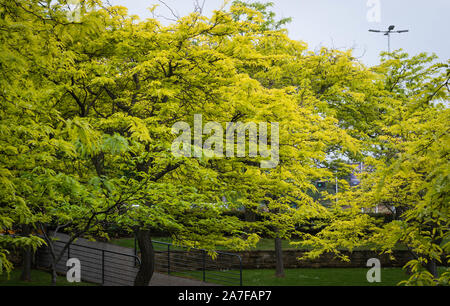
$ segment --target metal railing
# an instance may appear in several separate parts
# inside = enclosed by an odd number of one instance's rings
[[[119,285],[132,285],[134,281],[138,266],[141,262],[139,257],[135,255],[88,246],[73,243],[68,246],[65,252],[63,258],[76,258],[80,260],[81,266],[81,276],[82,280],[100,284]],[[65,241],[55,240],[53,242],[56,253],[62,251],[66,243]],[[67,272],[67,268],[64,260],[60,260],[57,266],[58,272]],[[43,255],[41,250],[40,256],[46,255],[50,256],[47,249]],[[46,260],[49,261],[50,257]]]
[[[170,243],[156,241],[152,241],[153,246],[155,253],[155,271],[161,273],[165,273],[169,275],[192,278],[205,282],[223,285],[231,285],[242,286],[242,260],[240,256],[236,254],[219,251],[215,251],[212,258],[205,249],[190,248],[183,246],[177,246]]]

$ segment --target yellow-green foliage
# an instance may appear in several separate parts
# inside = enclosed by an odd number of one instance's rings
[[[105,231],[113,224],[131,231],[142,228],[168,231],[180,243],[212,249],[219,245],[242,249],[253,247],[261,235],[289,238],[298,233],[298,227],[314,219],[326,227],[316,235],[304,235],[305,242],[315,247],[310,256],[318,256],[323,252],[333,252],[340,256],[339,248],[351,249],[370,242],[388,253],[399,242],[405,243],[422,258],[437,260],[448,255],[448,234],[448,110],[435,102],[448,99],[448,65],[434,64],[425,54],[410,58],[400,53],[384,61],[379,67],[367,68],[348,52],[324,49],[314,53],[302,42],[291,40],[282,26],[287,20],[275,21],[268,5],[237,2],[228,10],[217,10],[209,18],[194,12],[167,26],[152,18],[144,20],[129,16],[125,7],[99,7],[100,1],[83,1],[80,22],[68,21],[65,1],[49,1],[47,6],[36,0],[0,0],[0,230],[20,230],[23,225],[32,225],[36,232],[27,237],[0,236],[0,268],[12,269],[5,253],[14,248],[37,247],[44,242],[34,234],[48,225],[57,226],[73,236],[106,236]],[[175,158],[170,151],[175,136],[171,132],[172,125],[180,120],[193,124],[194,114],[203,114],[203,122],[278,122],[280,126],[280,163],[275,169],[261,170],[258,158]],[[364,176],[360,188],[346,190],[344,182],[337,204],[326,209],[311,197],[316,179],[329,179],[334,171],[340,175],[350,170],[339,161],[366,159],[375,171]],[[378,205],[394,206],[402,212],[394,222],[384,225],[360,211]],[[259,222],[244,222],[231,213],[242,208],[261,214]],[[413,261],[414,279],[428,278]]]

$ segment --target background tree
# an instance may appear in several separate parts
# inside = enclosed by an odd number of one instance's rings
[[[437,265],[446,265],[448,261],[448,223],[449,217],[448,198],[448,110],[443,103],[448,102],[448,64],[433,63],[435,57],[422,54],[412,57],[402,53],[393,53],[376,70],[384,75],[378,84],[385,96],[382,107],[385,111],[376,124],[380,128],[371,144],[371,155],[366,158],[365,163],[371,171],[365,173],[362,178],[362,185],[340,194],[334,220],[315,237],[308,235],[305,243],[316,247],[309,255],[313,258],[324,252],[332,251],[339,255],[338,247],[346,247],[352,250],[355,246],[367,245],[390,255],[398,245],[405,245],[411,252],[414,257],[406,266],[412,274],[406,284],[448,284],[449,272],[438,274]],[[383,206],[395,216],[391,222],[381,223],[374,218],[360,212],[373,210],[377,206]]]

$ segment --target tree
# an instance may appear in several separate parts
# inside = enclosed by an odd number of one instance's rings
[[[232,6],[231,13],[217,10],[210,19],[194,13],[165,28],[155,19],[138,22],[121,7],[94,9],[83,8],[79,23],[69,23],[64,5],[47,3],[15,1],[13,15],[5,9],[5,18],[15,26],[24,19],[28,19],[27,32],[35,45],[35,53],[27,51],[24,43],[17,49],[13,49],[14,40],[5,39],[13,54],[27,63],[27,74],[22,77],[33,85],[34,98],[29,101],[33,107],[47,109],[40,118],[30,111],[30,118],[37,118],[35,124],[42,132],[33,145],[42,146],[39,164],[32,163],[23,171],[30,187],[24,198],[32,215],[36,215],[31,224],[42,232],[52,257],[52,282],[56,280],[56,265],[72,242],[81,237],[106,237],[104,230],[113,223],[137,233],[144,263],[136,280],[136,285],[146,285],[151,278],[153,261],[150,230],[163,229],[171,233],[178,242],[191,246],[200,246],[212,250],[220,244],[242,250],[255,244],[259,233],[274,231],[286,237],[294,231],[289,221],[298,216],[309,217],[292,209],[288,203],[294,198],[311,212],[322,209],[308,199],[301,188],[312,186],[304,174],[317,175],[314,159],[324,159],[323,148],[344,136],[332,118],[323,119],[310,103],[298,109],[298,94],[289,86],[274,88],[264,86],[243,68],[249,67],[251,61],[264,66],[279,55],[254,50],[255,43],[263,43],[272,35],[291,44],[286,35],[268,26],[261,13],[239,5]],[[195,114],[202,114],[204,121],[243,123],[278,122],[280,126],[280,166],[268,172],[260,168],[261,160],[247,157],[219,158],[203,155],[199,158],[175,157],[170,150],[175,136],[171,132],[174,123],[184,121],[192,125]],[[252,210],[264,201],[268,208],[262,223],[243,222],[229,213],[243,205]],[[52,235],[62,230],[71,236],[59,254],[54,251]],[[222,196],[239,192],[239,201],[222,204]],[[236,20],[236,11],[257,19]],[[320,129],[332,131],[323,134]],[[7,112],[17,111],[14,106]],[[30,159],[21,153],[20,158]],[[22,145],[23,138],[16,141]]]
[[[1,1],[0,64],[5,73],[0,76],[1,94],[0,227],[5,230],[16,229],[21,236],[0,235],[0,259],[8,271],[13,267],[6,259],[7,249],[22,248],[26,255],[44,243],[49,247],[52,259],[52,281],[56,282],[56,266],[70,244],[80,237],[108,239],[107,230],[112,224],[135,233],[141,251],[142,263],[135,285],[148,285],[153,273],[154,263],[151,232],[161,229],[171,234],[176,243],[208,249],[213,257],[218,245],[240,250],[251,248],[263,234],[275,239],[278,252],[278,275],[282,275],[280,240],[300,236],[314,248],[310,257],[329,251],[345,259],[338,250],[342,246],[352,249],[359,245],[372,244],[389,254],[398,242],[405,243],[418,258],[409,264],[414,274],[409,282],[446,281],[449,274],[438,276],[435,267],[448,253],[448,174],[447,141],[448,110],[436,102],[448,100],[448,64],[431,64],[432,59],[423,54],[409,59],[405,54],[394,54],[377,67],[368,68],[359,63],[350,52],[323,49],[316,53],[310,52],[304,43],[290,40],[282,26],[287,20],[276,21],[269,4],[235,2],[228,11],[218,9],[209,19],[197,11],[165,27],[155,19],[139,20],[122,7],[105,6],[99,1],[83,2],[78,22],[68,20],[66,2]],[[271,154],[250,156],[251,147],[256,142],[250,131],[244,131],[246,155],[215,156],[198,148],[213,134],[213,128],[197,137],[191,134],[200,116],[204,132],[209,121],[222,130],[268,123],[267,148],[275,159],[275,167],[261,168]],[[343,180],[339,201],[324,207],[310,194],[317,190],[314,182],[331,178],[334,172],[341,177],[352,170],[343,161],[363,161],[374,171],[365,173],[360,188],[348,188]],[[189,148],[187,156],[173,154],[174,126],[177,122],[186,126]],[[360,210],[385,205],[397,214],[394,221],[383,225]],[[299,228],[317,218],[326,225],[317,235],[304,233]],[[71,237],[60,253],[55,252],[53,235],[62,231]],[[251,222],[237,218],[234,212],[242,209],[260,215]],[[231,147],[222,139],[214,144],[236,153],[240,147],[234,138]],[[25,264],[25,278],[30,268]]]
[[[449,220],[448,199],[448,130],[447,125],[449,113],[442,102],[448,101],[448,64],[433,63],[435,57],[422,54],[410,58],[405,53],[394,53],[376,69],[383,76],[378,85],[383,91],[383,114],[374,125],[380,127],[370,143],[372,150],[365,162],[372,170],[364,174],[361,186],[340,193],[339,202],[335,210],[335,216],[327,227],[316,236],[307,236],[305,243],[316,247],[308,256],[315,257],[325,252],[331,251],[341,256],[337,248],[346,247],[352,250],[355,246],[370,245],[376,250],[389,254],[400,244],[405,245],[411,252],[414,257],[406,266],[413,274],[405,284],[431,285],[436,284],[448,284],[449,273],[445,272],[439,275],[436,265],[448,263],[448,224]],[[378,206],[384,206],[395,216],[391,222],[382,223],[362,212]]]
[[[0,34],[1,46],[0,64],[3,73],[0,77],[1,97],[0,116],[1,120],[0,127],[0,178],[1,182],[0,193],[0,229],[3,233],[0,237],[0,273],[5,270],[9,273],[13,267],[6,256],[11,250],[23,250],[25,254],[25,268],[22,278],[30,281],[29,268],[30,252],[34,251],[45,242],[29,232],[34,223],[43,218],[32,209],[33,204],[29,197],[33,195],[35,180],[51,166],[50,152],[60,144],[56,138],[53,143],[42,141],[44,139],[50,140],[53,130],[50,123],[58,115],[48,108],[49,98],[52,94],[51,89],[33,73],[34,65],[40,61],[44,61],[45,57],[40,51],[44,43],[33,36],[33,21],[26,18],[27,13],[13,3],[6,1],[1,1],[0,20],[2,30]],[[19,235],[8,235],[16,232]],[[21,229],[25,229],[21,236]]]
[[[25,213],[36,217],[28,221],[36,230],[28,240],[38,246],[43,240],[36,235],[40,230],[50,250],[52,261],[52,283],[56,282],[56,266],[71,243],[79,237],[89,235],[98,237],[109,224],[116,223],[137,231],[142,250],[150,252],[148,232],[152,228],[162,228],[173,231],[180,241],[196,243],[212,247],[218,244],[231,244],[243,248],[255,243],[254,234],[241,232],[244,226],[236,217],[225,215],[229,208],[211,205],[219,199],[215,173],[203,160],[175,159],[169,151],[172,140],[171,125],[200,111],[213,115],[218,104],[225,109],[238,98],[220,98],[229,84],[236,87],[236,96],[242,95],[247,88],[238,86],[241,75],[226,66],[232,61],[209,46],[209,35],[216,35],[216,40],[242,30],[249,31],[247,23],[234,23],[230,17],[219,11],[208,24],[198,15],[187,16],[182,24],[163,29],[154,19],[136,26],[120,7],[83,12],[80,24],[69,23],[62,5],[16,2],[4,4],[4,16],[12,28],[27,19],[26,29],[30,42],[24,41],[17,49],[13,48],[15,41],[5,34],[5,44],[16,57],[25,62],[26,74],[13,74],[19,80],[27,80],[32,90],[29,115],[34,133],[32,139],[7,135],[4,140],[6,148],[14,151],[13,141],[22,146],[35,146],[36,162],[22,152],[18,156],[17,167],[26,167],[13,173],[16,180],[27,185],[22,193]],[[136,284],[146,284],[151,278],[152,255],[143,253],[143,268],[149,271],[138,274]],[[71,238],[57,255],[50,230],[55,234],[63,229]],[[21,109],[11,102],[11,108],[4,111],[12,123],[22,122],[22,126],[29,122],[18,120]],[[148,44],[149,29],[156,30],[154,46]],[[9,209],[3,223],[5,228],[13,227]],[[27,43],[35,47],[34,53],[26,49]],[[11,209],[18,210],[19,204],[10,203]],[[11,245],[12,237],[3,239]]]
[[[22,278],[30,280],[30,270],[31,252],[46,242],[52,254],[52,282],[56,281],[55,266],[70,243],[77,238],[97,229],[98,224],[102,221],[100,217],[111,211],[117,203],[108,207],[105,194],[108,189],[108,183],[92,176],[83,175],[79,163],[86,159],[86,149],[91,150],[99,141],[98,135],[84,122],[76,118],[65,119],[55,107],[66,93],[62,91],[58,80],[51,78],[57,75],[53,69],[66,67],[71,58],[62,52],[62,40],[58,35],[74,25],[67,22],[67,16],[59,4],[51,6],[49,1],[46,6],[36,1],[31,2],[19,1],[4,1],[1,6],[2,26],[2,68],[4,72],[1,79],[2,93],[1,137],[2,147],[1,163],[2,171],[2,219],[1,227],[7,232],[15,231],[19,236],[4,235],[0,236],[2,248],[2,264],[9,272],[12,267],[6,257],[7,250],[16,249],[24,249],[24,267]],[[71,238],[60,254],[55,254],[51,239],[47,232],[48,226],[53,226],[56,231],[62,228],[73,231]]]
[[[329,179],[333,174],[330,168],[334,164],[332,154],[354,157],[358,150],[358,135],[352,130],[342,131],[346,127],[357,122],[352,114],[345,114],[353,122],[346,122],[344,116],[337,116],[335,106],[352,105],[360,101],[359,97],[368,91],[374,75],[352,57],[350,52],[322,49],[317,55],[307,50],[306,43],[290,40],[283,25],[290,20],[274,21],[275,14],[269,11],[271,4],[253,3],[249,4],[236,0],[236,7],[232,11],[236,20],[246,20],[257,25],[259,20],[265,20],[260,28],[271,31],[253,38],[246,54],[241,56],[240,67],[268,90],[279,89],[288,90],[295,100],[288,112],[295,108],[298,113],[292,115],[279,112],[277,118],[289,118],[284,129],[296,134],[280,142],[280,148],[285,151],[280,163],[284,173],[270,173],[266,184],[259,180],[255,186],[249,189],[250,202],[257,207],[246,206],[246,210],[257,211],[258,204],[265,203],[267,212],[258,212],[264,221],[259,227],[264,234],[274,238],[276,258],[276,276],[283,276],[283,267],[281,239],[289,239],[301,235],[300,227],[306,225],[314,219],[325,217],[327,212],[312,196],[316,191],[315,181]],[[254,190],[265,186],[256,199]],[[247,46],[243,41],[238,41],[242,45]],[[237,182],[242,182],[244,178],[239,178]]]

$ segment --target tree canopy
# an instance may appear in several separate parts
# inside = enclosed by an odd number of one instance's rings
[[[228,10],[215,10],[210,18],[195,12],[166,26],[154,18],[142,20],[130,15],[124,7],[103,5],[101,1],[82,1],[79,20],[71,20],[66,1],[0,0],[0,230],[15,231],[18,235],[0,235],[0,271],[13,269],[7,257],[9,250],[53,244],[49,231],[66,231],[71,237],[70,243],[79,237],[108,238],[108,228],[114,225],[138,234],[150,230],[161,230],[170,233],[178,243],[214,250],[218,245],[243,250],[254,246],[261,235],[289,238],[299,234],[307,245],[313,245],[312,257],[331,251],[338,254],[341,246],[350,248],[369,243],[388,253],[400,242],[406,244],[418,258],[408,264],[414,273],[408,283],[448,283],[448,273],[438,276],[429,264],[448,260],[448,168],[448,63],[436,63],[435,58],[424,54],[411,57],[401,52],[386,55],[379,67],[365,67],[350,52],[323,48],[318,52],[309,51],[305,43],[290,39],[284,27],[288,19],[276,21],[269,4],[249,4],[236,0]],[[178,122],[186,122],[192,127],[199,113],[204,122],[217,122],[226,130],[226,124],[279,123],[279,141],[269,141],[270,148],[279,147],[279,163],[272,169],[261,168],[260,162],[264,157],[211,156],[203,152],[199,157],[175,156],[171,150],[176,136],[171,128]],[[364,173],[358,188],[349,188],[342,179],[337,204],[326,208],[310,195],[316,191],[315,182],[351,172],[348,162],[363,162],[371,170]],[[397,217],[391,222],[382,224],[363,211],[384,204]],[[321,217],[324,228],[316,235],[302,233],[297,226]],[[260,214],[259,221],[242,220],[233,213],[242,209]],[[30,233],[23,231],[25,225],[35,229]],[[63,254],[53,254],[55,264]],[[211,135],[204,133],[202,143]]]

